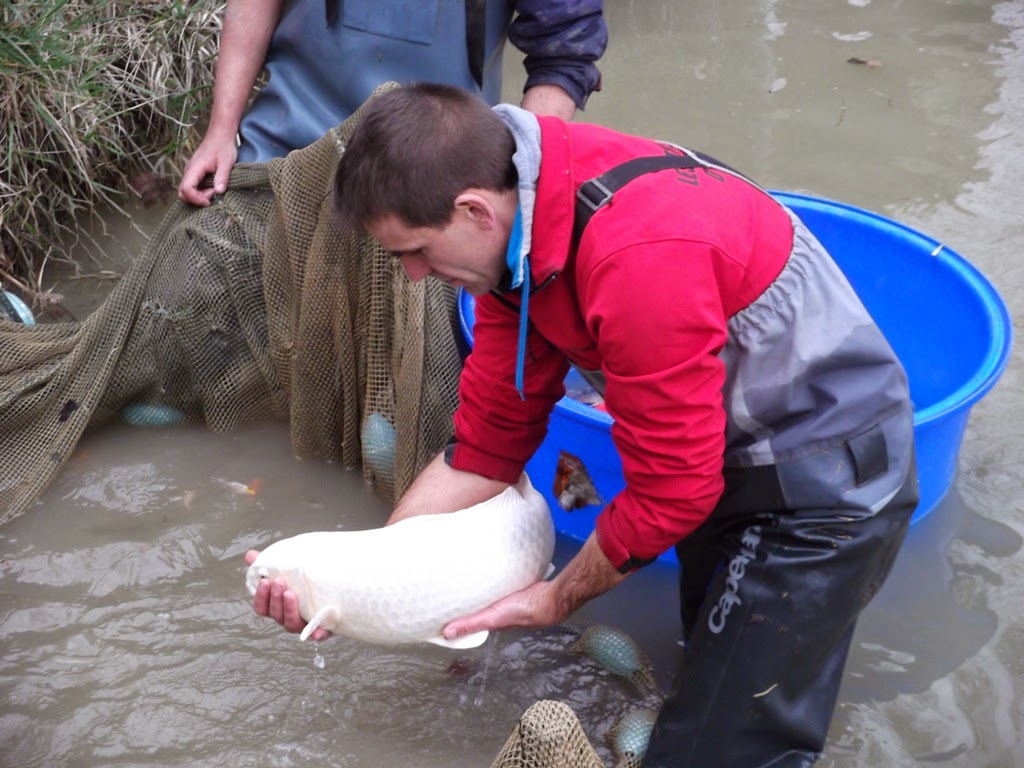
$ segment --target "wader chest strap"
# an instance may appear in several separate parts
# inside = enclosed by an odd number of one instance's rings
[[[486,0],[465,0],[466,35],[468,63],[471,74],[480,88],[484,86],[484,73],[486,38]]]
[[[578,246],[584,230],[593,214],[609,202],[617,191],[634,179],[642,175],[671,169],[712,168],[720,169],[749,181],[745,176],[707,155],[691,150],[685,150],[688,154],[669,154],[634,158],[610,169],[600,176],[584,182],[578,190],[575,208],[572,244],[574,249]]]

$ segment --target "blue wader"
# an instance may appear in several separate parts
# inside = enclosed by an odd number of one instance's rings
[[[241,121],[239,162],[263,162],[309,145],[351,115],[382,82],[432,81],[453,84],[478,92],[491,104],[500,99],[503,41],[512,12],[508,3],[471,0],[390,0],[386,4],[372,0],[290,0],[271,39],[265,64],[268,80]]]

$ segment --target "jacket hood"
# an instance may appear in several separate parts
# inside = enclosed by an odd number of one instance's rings
[[[518,246],[517,251],[508,253],[508,264],[511,275],[510,288],[519,288],[526,278],[527,258],[531,251],[532,241],[532,229],[541,159],[541,139],[540,128],[536,115],[510,104],[499,104],[493,108],[512,133],[517,146],[512,159],[518,174],[519,215],[521,219],[521,237],[513,241],[512,246]]]
[[[518,174],[518,202],[515,219],[506,254],[506,260],[509,277],[507,289],[520,289],[519,328],[515,374],[515,385],[521,399],[525,399],[524,386],[525,354],[531,281],[529,255],[531,250],[533,214],[535,207],[537,181],[539,177],[541,152],[539,123],[534,115],[520,108],[505,104],[494,108],[513,134],[517,146],[512,158]]]

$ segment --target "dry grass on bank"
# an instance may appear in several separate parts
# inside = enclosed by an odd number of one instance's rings
[[[119,209],[133,193],[130,182],[139,178],[174,178],[198,137],[192,126],[205,118],[212,95],[213,71],[222,6],[214,0],[0,0],[0,195],[0,284],[41,308],[53,300],[42,283],[48,261],[68,258],[57,242],[73,242],[78,235],[78,221],[100,206]],[[162,189],[150,183],[150,194]]]

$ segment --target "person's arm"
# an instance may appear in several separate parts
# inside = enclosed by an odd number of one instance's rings
[[[558,575],[550,581],[541,581],[501,599],[490,606],[474,614],[451,621],[444,627],[443,636],[450,640],[482,630],[494,631],[515,627],[545,627],[561,623],[586,602],[608,591],[628,577],[618,572],[601,551],[595,534],[591,534],[581,549]]]
[[[445,462],[443,454],[439,454],[416,478],[399,501],[386,524],[389,525],[410,517],[426,514],[446,513],[466,508],[495,497],[509,487],[508,483],[490,479],[475,473],[454,469]]]
[[[597,340],[605,376],[605,407],[614,420],[612,438],[621,461],[625,487],[611,498],[595,519],[595,531],[603,553],[615,568],[632,568],[653,560],[696,529],[711,513],[723,490],[726,418],[722,395],[726,379],[725,361],[718,354],[728,341],[728,319],[722,295],[736,283],[722,281],[726,260],[708,235],[688,240],[662,228],[663,237],[653,236],[605,254],[582,241],[578,254],[579,293],[586,323]],[[677,187],[661,184],[665,202],[650,203],[651,196],[616,192],[620,213],[603,221],[592,221],[587,235],[606,246],[626,220],[635,232],[654,233],[672,204],[680,204],[685,197],[671,197]],[[645,279],[638,280],[636,264],[643,263]],[[637,339],[651,340],[639,345]]]
[[[207,206],[214,195],[226,191],[229,174],[237,158],[236,136],[255,81],[262,68],[272,35],[280,18],[283,0],[227,0],[215,75],[213,101],[209,124],[203,140],[185,167],[179,187],[179,199],[195,205]],[[200,185],[208,173],[214,174],[213,188],[200,189]]]
[[[509,28],[509,41],[525,54],[524,64],[527,74],[522,107],[538,114],[552,115],[565,119],[570,119],[576,108],[583,109],[590,94],[600,88],[601,76],[595,63],[603,54],[607,46],[608,32],[603,16],[603,0],[520,0],[516,4],[516,14]]]
[[[525,91],[521,104],[522,108],[541,116],[552,116],[557,117],[567,122],[571,120],[576,110],[576,104],[572,97],[559,85],[547,84],[538,84]]]

